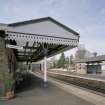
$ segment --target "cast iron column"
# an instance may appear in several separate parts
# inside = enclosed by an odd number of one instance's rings
[[[47,87],[48,86],[47,75],[47,55],[48,51],[47,48],[44,48],[44,87]]]

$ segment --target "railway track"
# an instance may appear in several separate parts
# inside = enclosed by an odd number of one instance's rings
[[[48,71],[48,76],[49,76],[56,79],[63,81],[69,84],[72,84],[77,86],[82,87],[85,89],[89,89],[91,91],[100,95],[105,96],[105,80],[96,79],[94,78],[92,79],[83,77],[82,79],[82,77],[69,75],[59,73],[49,72]]]

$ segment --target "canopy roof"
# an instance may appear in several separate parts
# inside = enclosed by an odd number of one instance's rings
[[[55,54],[61,53],[63,51],[73,48],[77,46],[79,41],[79,34],[73,30],[53,19],[50,17],[47,17],[43,18],[31,20],[20,22],[13,23],[5,25],[5,29],[3,26],[2,29],[4,28],[7,36],[5,38],[7,44],[9,44],[21,46],[25,49],[21,50],[15,50],[16,55],[19,61],[36,61],[42,59],[44,55],[44,49],[47,49],[47,57],[51,56]]]
[[[98,55],[100,56],[90,57],[78,60],[74,61],[77,63],[87,63],[98,62],[105,61],[105,55]]]

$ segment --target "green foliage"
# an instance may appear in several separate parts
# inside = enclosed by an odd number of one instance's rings
[[[65,67],[67,70],[70,64],[69,59],[69,57],[65,58]]]
[[[73,61],[73,55],[71,55],[70,58],[70,64],[71,66],[74,62]]]
[[[53,63],[53,68],[56,68],[57,66],[57,64],[55,60]]]
[[[70,69],[68,68],[74,64],[73,58],[73,55],[72,55],[69,57],[65,57],[64,53],[62,53],[59,59],[54,61],[53,60],[53,64],[52,68],[61,68]]]
[[[62,53],[59,60],[58,59],[57,66],[59,68],[65,68],[65,57],[64,53]]]
[[[12,91],[14,84],[14,80],[10,79],[6,79],[8,80],[5,80],[5,91],[10,92],[8,91]]]

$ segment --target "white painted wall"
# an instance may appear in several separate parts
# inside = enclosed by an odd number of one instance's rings
[[[102,70],[105,70],[105,64],[103,65],[102,66]]]

